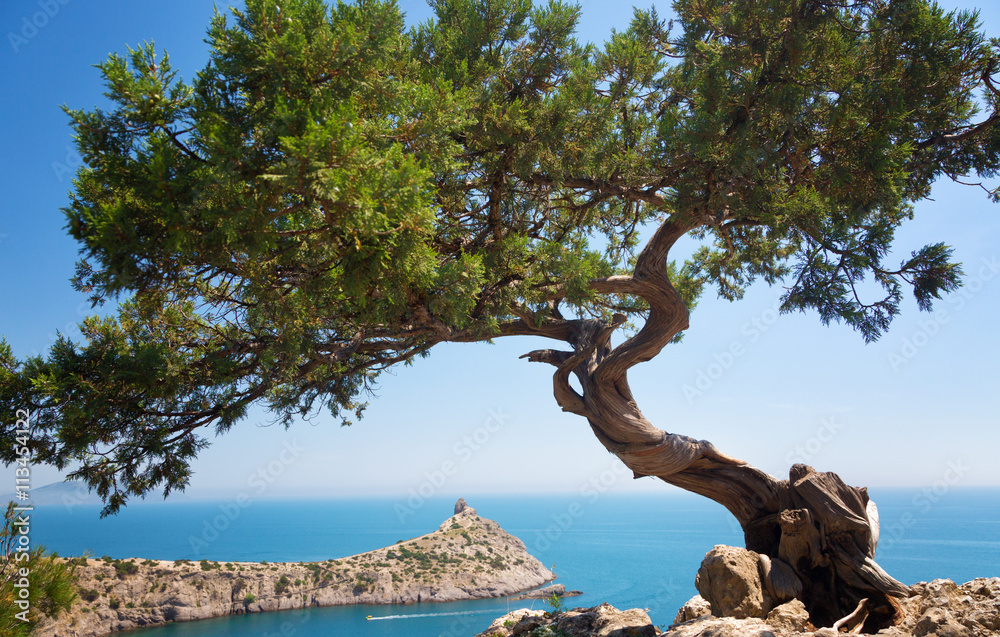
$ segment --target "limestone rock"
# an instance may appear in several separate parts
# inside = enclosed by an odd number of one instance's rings
[[[731,617],[717,617],[708,615],[671,627],[667,632],[663,633],[663,637],[779,637],[768,624],[759,618],[739,619]]]
[[[516,600],[533,599],[548,599],[554,595],[561,598],[566,597],[578,596],[584,594],[580,591],[575,590],[567,591],[563,584],[554,584],[542,588],[525,592],[512,598]]]
[[[900,601],[906,616],[901,625],[894,627],[900,635],[954,637],[952,636],[993,637],[1000,634],[1000,578],[979,578],[958,586],[950,580],[940,579],[914,585],[911,597]]]
[[[898,600],[906,616],[901,624],[880,631],[877,637],[998,637],[1000,633],[1000,578],[980,578],[959,586],[949,580],[939,580],[913,585],[910,598]],[[842,634],[829,627],[816,630],[809,622],[805,607],[796,599],[771,610],[765,621],[755,618],[738,619],[731,617],[704,616],[692,618],[700,598],[696,597],[683,606],[673,625],[662,637],[837,637]]]
[[[542,588],[526,592],[519,595],[514,599],[547,599],[554,595],[562,597],[566,591],[564,584],[554,584]]]
[[[776,607],[769,612],[766,620],[768,624],[778,630],[793,631],[807,631],[812,626],[809,622],[809,615],[804,605],[800,600],[795,599]]]
[[[764,618],[770,609],[770,600],[764,595],[759,572],[759,558],[757,553],[742,548],[719,545],[713,548],[705,557],[697,574],[695,585],[701,596],[709,602],[713,613],[716,617],[751,618]]]
[[[517,611],[498,620],[485,632],[477,637],[533,637],[537,635],[564,635],[568,637],[624,637],[630,635],[669,637],[838,637],[845,634],[828,627],[817,629],[810,623],[804,605],[795,599],[772,609],[766,619],[723,617],[706,614],[708,602],[700,597],[694,597],[678,612],[675,624],[663,633],[656,633],[644,611],[619,611],[607,605],[589,609],[575,609],[551,618],[540,612]],[[880,631],[877,637],[998,637],[1000,633],[1000,578],[974,580],[959,586],[948,580],[938,580],[913,586],[911,597],[899,601],[908,617],[899,625]]]
[[[511,637],[515,626],[520,628],[522,634],[527,633],[541,625],[544,621],[545,612],[541,610],[517,609],[506,614],[494,620],[486,631],[478,634],[483,637]]]
[[[465,511],[470,508],[465,499],[460,497],[456,503],[454,509],[454,515],[457,515]]]
[[[935,607],[927,610],[916,623],[913,629],[913,637],[971,637],[970,631],[956,621],[946,609],[941,607]]]
[[[679,610],[674,620],[674,624],[679,624],[705,616],[711,615],[711,606],[702,596],[696,595],[689,600]]]
[[[554,634],[566,637],[654,637],[658,634],[646,612],[636,609],[620,611],[607,603],[593,608],[576,608],[551,617],[540,614],[521,615],[529,611],[520,610],[510,613],[493,622],[489,629],[481,633],[476,637],[525,637],[536,634]]]

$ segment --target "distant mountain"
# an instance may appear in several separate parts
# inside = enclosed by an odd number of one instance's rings
[[[67,481],[54,483],[39,487],[32,487],[29,492],[29,500],[23,504],[31,504],[40,506],[57,505],[69,506],[101,504],[101,499],[94,493],[90,493],[85,483],[81,481]],[[0,503],[5,503],[11,499],[21,504],[16,493],[0,494]]]

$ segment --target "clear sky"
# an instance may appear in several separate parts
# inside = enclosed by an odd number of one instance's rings
[[[666,430],[711,440],[721,449],[782,477],[794,461],[837,472],[852,485],[922,487],[1000,485],[1000,430],[997,412],[1000,294],[1000,213],[978,189],[939,183],[932,201],[919,204],[916,218],[897,235],[898,260],[927,243],[945,240],[965,264],[967,286],[939,303],[934,313],[920,313],[910,300],[888,334],[871,346],[843,325],[822,326],[815,315],[777,315],[774,309],[781,290],[755,286],[740,303],[731,304],[706,295],[694,313],[685,340],[630,373],[639,406],[653,423]],[[652,479],[633,481],[593,437],[584,419],[560,412],[551,394],[551,368],[517,359],[540,344],[520,337],[492,345],[451,345],[436,348],[430,357],[384,377],[362,423],[342,429],[325,414],[284,431],[261,412],[218,440],[197,461],[188,496],[229,498],[264,482],[262,497],[354,496],[510,492],[577,491],[586,486],[625,492],[667,489]],[[173,3],[6,0],[0,4],[0,145],[0,300],[0,330],[20,356],[46,351],[58,330],[71,336],[90,306],[69,286],[78,247],[65,233],[62,208],[78,162],[61,104],[79,108],[104,104],[96,62],[148,39],[169,52],[176,68],[189,79],[207,60],[203,35],[214,6],[210,0],[179,0]],[[620,2],[582,1],[581,39],[598,42],[631,18]],[[982,16],[988,35],[1000,36],[1000,10],[985,5]],[[401,2],[411,24],[428,16],[424,2]],[[36,487],[61,478],[53,469],[36,466],[33,481]],[[13,491],[13,469],[0,469],[0,493]],[[662,15],[670,13],[667,3],[656,3]]]

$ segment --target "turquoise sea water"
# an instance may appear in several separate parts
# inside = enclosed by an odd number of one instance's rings
[[[88,550],[95,556],[232,561],[312,561],[345,556],[377,548],[432,531],[451,514],[455,498],[431,498],[413,510],[405,500],[262,501],[249,503],[221,502],[134,504],[114,518],[99,519],[98,506],[46,506],[38,509],[32,527],[33,540],[67,557]],[[530,552],[555,571],[566,588],[583,590],[583,596],[566,600],[572,606],[590,606],[606,601],[620,608],[647,608],[655,624],[669,625],[679,606],[696,593],[693,579],[703,555],[716,544],[743,545],[739,527],[724,509],[704,499],[684,494],[618,496],[592,493],[544,496],[465,496],[482,516],[498,521],[507,531],[521,538]],[[871,490],[879,506],[883,532],[876,560],[894,576],[908,584],[943,576],[961,582],[978,577],[1000,576],[1000,489],[950,489],[942,493],[919,489]],[[468,637],[485,628],[496,617],[516,607],[548,608],[540,600],[511,602],[504,599],[438,604],[339,607],[238,616],[137,631],[142,637],[275,636],[358,636]]]

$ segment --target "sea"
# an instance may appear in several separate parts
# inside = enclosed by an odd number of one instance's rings
[[[116,516],[100,519],[99,506],[74,502],[37,507],[31,527],[32,540],[65,557],[88,553],[95,557],[246,561],[319,561],[368,551],[435,530],[453,512],[455,496],[424,499],[356,499],[273,501],[164,502],[131,504]],[[463,494],[471,507],[523,540],[528,550],[558,575],[557,582],[584,595],[564,600],[568,607],[591,606],[607,602],[619,608],[646,608],[655,625],[670,626],[679,607],[696,594],[694,578],[704,554],[717,544],[742,545],[742,532],[725,509],[706,499],[680,492],[634,495],[587,493],[521,496]],[[891,575],[908,584],[940,578],[963,582],[979,577],[1000,577],[1000,488],[926,488],[869,490],[880,509],[881,539],[876,559]],[[451,603],[334,607],[236,616],[136,630],[127,634],[145,637],[300,637],[323,636],[378,637],[472,637],[509,610],[525,607],[551,610],[544,600],[513,601],[505,598]]]

